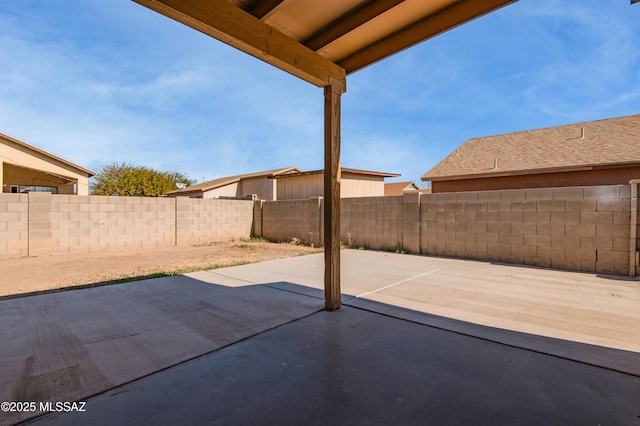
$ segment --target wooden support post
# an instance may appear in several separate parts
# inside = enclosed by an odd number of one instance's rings
[[[345,89],[343,82],[334,82],[324,88],[325,147],[324,154],[324,247],[325,275],[324,279],[325,291],[325,310],[334,311],[341,307],[340,273],[340,182],[341,178],[340,159],[340,98]]]

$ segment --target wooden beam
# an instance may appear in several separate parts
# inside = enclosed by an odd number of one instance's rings
[[[355,10],[346,16],[341,17],[336,21],[332,22],[303,44],[314,51],[318,51],[330,43],[350,32],[372,19],[403,2],[405,0],[372,0],[366,5]]]
[[[490,12],[514,2],[518,0],[467,0],[457,2],[438,13],[428,16],[417,22],[356,52],[337,63],[349,74],[405,49]]]
[[[225,0],[133,0],[138,3],[221,41],[292,74],[320,88],[339,82],[346,91],[346,74],[344,69],[253,16]]]
[[[250,9],[246,10],[258,19],[263,19],[267,17],[272,14],[274,10],[282,4],[285,0],[258,0]]]
[[[334,311],[341,308],[340,270],[340,189],[341,172],[340,165],[340,99],[342,91],[341,82],[324,87],[324,111],[325,125],[324,172],[324,250],[325,272],[324,282],[325,292],[325,310]]]

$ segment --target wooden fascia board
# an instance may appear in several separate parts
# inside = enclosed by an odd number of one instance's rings
[[[346,16],[344,16],[328,25],[303,44],[313,50],[317,51],[372,19],[378,16],[404,1],[405,0],[380,0],[370,2],[365,6],[359,8]]]
[[[346,70],[347,75],[421,42],[509,4],[518,0],[466,0],[455,3],[451,6],[433,15],[428,16],[407,27],[400,30],[389,36],[371,44],[337,63]]]
[[[224,0],[132,0],[138,3],[264,61],[319,87],[333,86],[339,88],[342,92],[346,91],[346,74],[344,69],[294,40],[248,13]]]

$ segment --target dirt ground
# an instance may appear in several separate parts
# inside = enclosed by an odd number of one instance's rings
[[[11,259],[0,259],[0,297],[28,293],[38,292],[68,287],[111,282],[134,277],[168,275],[198,270],[250,263],[320,252],[321,249],[298,245],[260,242],[241,242],[220,243],[202,246],[169,247],[144,250],[121,251],[116,253],[107,252],[34,257]]]

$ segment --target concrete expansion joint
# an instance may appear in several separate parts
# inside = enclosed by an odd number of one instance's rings
[[[229,278],[234,280],[241,281],[254,285],[260,284],[253,281],[248,280],[236,277],[237,276],[223,274],[219,272],[215,268],[210,270],[203,271],[203,272],[222,277]]]
[[[400,284],[437,272],[442,270],[447,269],[467,261],[463,259],[461,260],[457,260],[447,265],[431,270],[425,272],[396,282],[388,285],[384,287],[360,294],[354,297],[356,298],[361,298],[374,293],[382,291]]]

